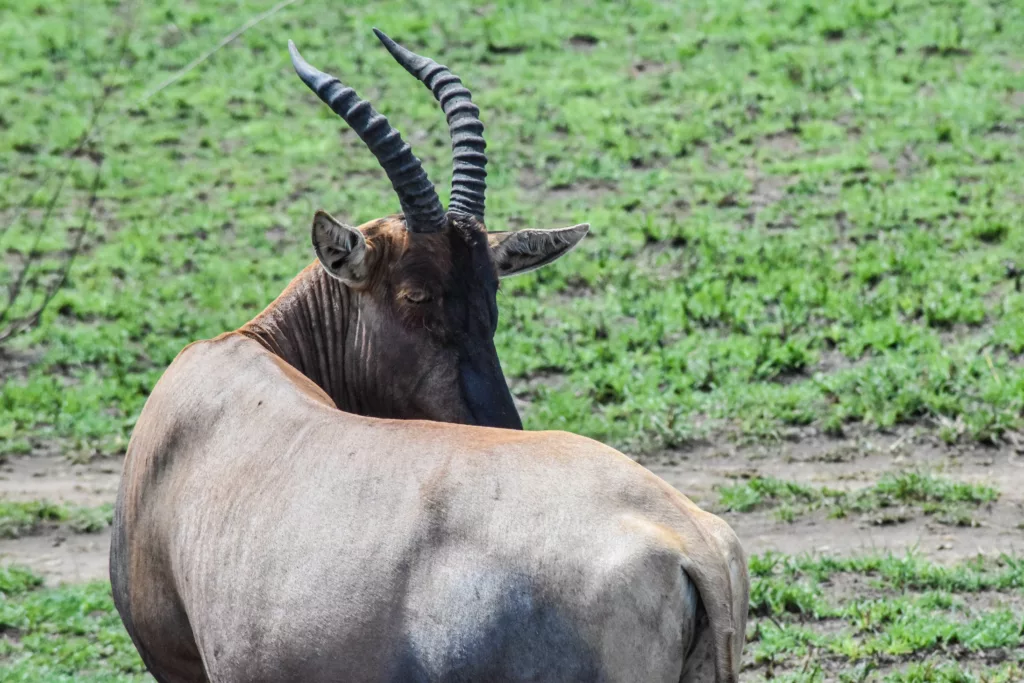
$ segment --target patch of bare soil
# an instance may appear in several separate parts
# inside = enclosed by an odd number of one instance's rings
[[[545,177],[534,169],[526,168],[521,171],[519,186],[536,198],[542,201],[547,200],[559,201],[576,200],[596,200],[614,191],[617,187],[616,183],[609,181],[588,180],[575,183],[549,185]]]
[[[15,564],[27,567],[43,578],[46,586],[55,586],[64,583],[77,583],[108,578],[108,557],[110,542],[110,532],[108,528],[100,533],[77,534],[60,531],[49,532],[39,536],[29,536],[11,540],[0,538],[0,564]]]
[[[18,351],[7,348],[0,347],[0,378],[4,378],[4,381],[10,381],[23,379],[27,374],[29,368],[39,360],[41,353],[18,350]],[[0,333],[4,329],[0,327]]]
[[[662,62],[647,60],[640,60],[635,62],[629,67],[628,71],[631,77],[635,79],[645,76],[653,76],[661,74],[669,70],[669,65]]]
[[[747,448],[707,445],[685,453],[673,453],[660,464],[648,464],[650,469],[704,508],[719,514],[733,527],[749,555],[772,550],[789,554],[847,555],[867,553],[905,553],[910,547],[936,562],[951,563],[981,554],[1024,554],[1024,458],[1010,449],[954,449],[925,442],[919,443],[908,433],[898,436],[876,436],[857,440],[809,439],[800,442]],[[798,516],[789,522],[778,519],[772,509],[743,513],[722,511],[716,488],[756,475],[846,491],[866,487],[887,473],[896,474],[910,471],[934,474],[958,481],[990,485],[1001,493],[997,502],[980,506],[971,516],[977,526],[952,526],[940,523],[937,517],[912,510],[890,518],[855,516],[829,520],[824,510]]]
[[[92,506],[113,502],[116,496],[121,470],[121,459],[97,459],[84,464],[76,464],[61,455],[14,457],[0,467],[0,499],[11,501],[30,501],[39,500],[85,506]]]
[[[749,167],[744,174],[754,187],[750,196],[750,205],[755,208],[763,208],[777,203],[785,197],[788,186],[794,182],[794,178],[781,176],[765,175],[756,167]]]
[[[0,501],[46,501],[83,506],[95,506],[115,501],[122,465],[120,459],[102,459],[83,464],[74,464],[60,454],[12,458],[0,467]],[[28,567],[43,577],[47,585],[105,579],[108,571],[109,532],[79,534],[59,528],[46,530],[42,534],[13,539],[0,539],[0,564],[17,564]]]
[[[802,147],[799,137],[791,131],[782,131],[768,135],[758,142],[758,146],[769,150],[770,152],[783,158],[788,158],[794,156],[801,151]]]

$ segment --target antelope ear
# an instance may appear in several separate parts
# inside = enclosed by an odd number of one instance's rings
[[[314,217],[312,232],[312,242],[318,259],[326,271],[332,276],[349,285],[357,284],[365,280],[367,274],[366,261],[366,243],[362,232],[357,228],[342,224],[322,210],[318,210]]]
[[[529,229],[513,232],[498,232],[488,233],[489,246],[498,269],[499,277],[506,277],[529,272],[553,262],[573,249],[589,231],[589,223],[564,228],[543,230],[539,229]]]

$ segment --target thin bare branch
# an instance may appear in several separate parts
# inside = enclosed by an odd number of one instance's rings
[[[76,159],[86,148],[100,126],[100,120],[113,91],[109,86],[104,85],[92,100],[92,111],[85,131],[81,134],[72,150],[67,153],[65,162],[58,175],[57,185],[47,202],[44,214],[34,227],[35,235],[28,252],[23,258],[19,272],[9,286],[6,304],[0,314],[0,324],[8,323],[7,328],[0,328],[0,342],[35,324],[42,312],[41,308],[16,320],[9,319],[18,299],[22,293],[30,271],[39,254],[39,246]],[[25,197],[5,229],[12,229],[27,209],[36,193],[47,184],[54,174],[52,169],[46,173],[38,186]],[[110,73],[116,76],[121,70],[135,23],[130,19],[126,24],[115,63]],[[72,261],[82,245],[84,231],[76,235],[68,261]],[[93,190],[98,191],[99,183],[98,178],[103,165],[101,157],[96,169]],[[59,283],[65,282],[69,263],[65,263],[58,278]],[[44,296],[44,308],[54,294],[47,286]],[[90,212],[97,199],[95,195],[90,198]]]
[[[0,313],[0,324],[6,321],[24,285],[28,272],[31,268],[38,252],[38,248],[42,238],[70,172],[75,159],[85,147],[85,143],[95,127],[109,98],[110,90],[104,87],[97,106],[95,106],[87,129],[70,155],[58,178],[57,186],[48,200],[43,216],[35,227],[35,236],[29,251],[22,262],[21,269],[9,288],[6,306]],[[31,202],[31,195],[21,204],[20,211],[24,211]],[[9,227],[9,229],[20,216],[16,215]]]
[[[47,284],[43,299],[36,308],[19,319],[11,322],[6,329],[0,329],[0,343],[28,329],[37,324],[42,314],[57,293],[65,283],[73,263],[80,252],[90,225],[98,198],[103,162],[101,161],[94,172],[91,186],[89,199],[81,225],[76,231],[73,243],[57,277]]]
[[[270,9],[250,19],[227,35],[212,48],[203,53],[155,87],[143,94],[136,104],[142,104],[161,91],[186,75],[221,49],[236,39],[254,26],[277,13],[288,6],[294,3],[298,0],[283,0]]]
[[[65,154],[66,161],[59,174],[57,194],[59,193],[66,178],[70,173],[76,157],[80,155],[92,138],[102,127],[98,122],[112,91],[108,87],[104,86],[101,91],[94,95],[90,103],[92,113],[85,130],[79,137],[72,149]],[[54,174],[54,169],[49,169],[33,190],[28,193],[5,228],[0,231],[0,235],[14,227],[18,222],[31,203],[32,199],[50,180]],[[134,29],[134,11],[123,34],[118,54],[113,71],[114,76],[118,74],[122,68],[124,57],[127,53],[130,35]]]
[[[121,107],[109,118],[101,124],[100,119],[113,89],[105,85],[101,95],[93,99],[93,112],[85,132],[80,136],[72,150],[67,155],[67,162],[58,174],[57,187],[49,200],[43,217],[35,226],[36,234],[31,247],[14,282],[10,285],[8,300],[0,315],[0,325],[7,321],[7,328],[0,328],[0,343],[37,323],[46,307],[66,280],[70,268],[81,249],[97,198],[102,158],[98,163],[86,216],[58,277],[47,285],[41,305],[18,320],[8,320],[18,297],[22,295],[29,271],[38,255],[38,246],[75,160],[92,140],[98,137],[110,125],[119,119],[119,115],[147,101],[186,75],[257,24],[273,16],[298,0],[282,0],[268,10],[251,18],[221,39],[218,43],[156,86],[148,90],[138,99]],[[28,194],[5,229],[9,229],[17,224],[39,190],[49,182],[55,173],[52,169],[45,174],[37,187]],[[118,73],[124,61],[134,21],[129,20],[123,37],[113,74]]]

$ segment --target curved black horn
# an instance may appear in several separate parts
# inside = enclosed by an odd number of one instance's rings
[[[313,67],[302,58],[293,42],[289,40],[288,45],[292,63],[298,75],[309,88],[350,126],[375,156],[389,178],[400,201],[408,229],[413,232],[437,232],[446,225],[445,211],[420,161],[413,153],[409,144],[405,143],[396,129],[366,101],[359,98],[353,89],[345,86],[336,78]]]
[[[485,141],[483,137],[483,125],[479,118],[479,109],[471,100],[471,93],[449,69],[433,60],[416,54],[399,45],[375,27],[374,32],[398,63],[427,86],[440,104],[447,118],[452,141],[453,161],[453,176],[449,212],[460,212],[483,220],[485,208],[486,172]]]

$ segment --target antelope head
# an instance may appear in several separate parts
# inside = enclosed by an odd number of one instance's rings
[[[579,243],[590,227],[586,224],[551,230],[530,229],[513,232],[489,232],[484,224],[486,156],[480,113],[460,79],[444,66],[408,51],[374,28],[375,33],[396,60],[431,91],[446,115],[451,135],[454,170],[449,205],[446,211],[419,160],[395,128],[350,88],[307,63],[289,40],[292,63],[301,80],[353,129],[379,161],[397,194],[402,213],[352,227],[319,210],[314,217],[311,235],[317,261],[296,278],[284,294],[242,330],[262,342],[322,387],[341,409],[376,417],[425,419],[518,429],[523,427],[503,374],[493,340],[499,319],[496,298],[500,278],[527,272],[555,261]]]

